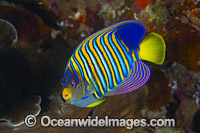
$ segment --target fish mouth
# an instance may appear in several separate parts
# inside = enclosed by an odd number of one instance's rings
[[[63,101],[64,102],[68,101],[66,100],[65,100],[61,92],[60,96],[63,98],[61,98]]]

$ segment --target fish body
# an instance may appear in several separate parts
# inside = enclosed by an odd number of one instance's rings
[[[155,33],[151,33],[147,40],[144,39],[144,43],[142,43],[140,48],[140,43],[145,34],[145,28],[140,22],[131,20],[127,20],[113,25],[103,29],[93,34],[80,43],[74,51],[67,64],[65,70],[65,74],[62,80],[64,88],[62,93],[63,97],[67,102],[79,107],[92,107],[97,105],[103,102],[102,98],[105,96],[109,96],[118,95],[130,92],[137,89],[143,85],[147,82],[150,76],[150,69],[141,59],[146,59],[158,64],[160,64],[164,61],[165,45],[162,37]],[[157,55],[152,55],[152,57],[149,57],[148,52],[149,46],[148,42],[151,41],[157,44],[150,52],[151,55],[153,50]],[[161,52],[156,53],[154,49],[155,47],[160,48]],[[141,51],[147,51],[144,53]],[[162,55],[162,57],[158,56]]]

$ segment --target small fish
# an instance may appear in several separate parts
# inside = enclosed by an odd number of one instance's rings
[[[139,88],[145,84],[148,80],[150,76],[150,69],[142,60],[149,61],[160,65],[164,62],[165,56],[165,52],[166,48],[165,43],[162,37],[156,33],[152,32],[143,39],[144,36],[146,31],[144,25],[138,21],[132,20],[127,20],[115,24],[101,30],[93,34],[80,43],[75,50],[69,60],[66,66],[65,73],[61,81],[63,85],[62,97],[69,103],[76,106],[81,107],[93,107],[105,101],[104,96],[111,96],[123,94],[133,91]]]

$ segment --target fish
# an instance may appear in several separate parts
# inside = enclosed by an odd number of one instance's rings
[[[64,75],[61,80],[61,84],[63,85],[62,93],[62,97],[67,103],[75,106],[84,108],[97,106],[105,101],[105,96],[112,96],[124,94],[134,91],[143,86],[147,82],[150,77],[151,73],[150,69],[143,60],[155,63],[155,64],[162,65],[164,61],[165,57],[166,46],[163,37],[156,33],[152,32],[145,36],[146,31],[145,27],[141,22],[134,20],[125,20],[112,25],[101,30],[91,35],[84,40],[76,47],[68,61],[65,68]]]

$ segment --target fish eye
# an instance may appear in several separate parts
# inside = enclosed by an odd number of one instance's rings
[[[72,97],[72,93],[70,89],[68,88],[64,88],[62,93],[62,97],[66,100],[68,100]]]

